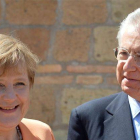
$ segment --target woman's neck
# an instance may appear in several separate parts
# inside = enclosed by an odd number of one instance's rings
[[[18,137],[16,128],[8,131],[1,131],[0,129],[0,140],[18,140]]]

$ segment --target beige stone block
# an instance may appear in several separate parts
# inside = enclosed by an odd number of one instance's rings
[[[2,6],[0,1],[0,21],[2,18]]]
[[[110,85],[119,85],[116,77],[108,77],[107,79],[107,83]]]
[[[58,73],[62,71],[62,69],[61,65],[57,64],[51,64],[49,65],[38,65],[37,70],[38,73]]]
[[[90,85],[95,85],[99,84],[103,82],[103,80],[102,76],[98,75],[93,75],[95,76],[90,75],[86,76],[80,75],[78,77],[77,75],[76,82],[77,84]]]
[[[90,43],[90,39],[91,31],[90,29],[82,28],[75,28],[77,29],[62,30],[57,32],[56,37],[55,47],[54,52],[54,56],[56,60],[66,62],[74,60],[76,61],[85,62],[88,60],[88,54]]]
[[[107,16],[107,12],[106,1],[104,0],[63,0],[62,8],[63,10],[63,23],[64,23],[68,25],[76,25],[87,24],[98,23],[102,23],[106,21]]]
[[[45,29],[39,28],[35,28],[31,29],[28,28],[24,29],[19,29],[15,31],[16,36],[24,43],[27,44],[27,45],[35,54],[39,56],[40,60],[45,60],[46,58],[46,54],[49,47],[50,31],[49,31]]]
[[[117,34],[118,28],[114,27],[110,27],[102,26],[100,27],[98,27],[94,29],[94,39],[95,43],[94,54],[94,58],[99,61],[103,62],[110,61],[116,61],[114,54],[113,48],[114,48],[118,47],[118,43],[116,38]]]
[[[50,85],[51,83],[51,85],[54,84],[61,85],[62,84],[66,85],[64,84],[69,84],[73,82],[74,78],[73,76],[65,75],[61,76],[45,76],[35,77],[35,85],[39,85],[46,84]]]
[[[82,104],[93,99],[94,99],[106,96],[117,92],[116,90],[102,89],[81,89],[71,88],[67,88],[63,90],[62,94],[61,105],[62,117],[62,121],[63,123],[68,124],[69,120],[70,113],[73,108],[77,107],[77,106]]]
[[[127,15],[132,12],[136,9],[140,7],[140,1],[138,0],[111,0],[112,10],[112,19],[116,22],[120,22],[124,20],[124,17],[125,19]]]
[[[71,65],[68,65],[67,68],[66,68],[68,72],[73,73],[94,73],[92,72],[97,73],[115,73],[116,71],[116,66],[109,66],[95,65],[96,66],[92,65],[84,65],[86,66],[79,65],[75,66]]]
[[[7,28],[1,28],[0,30],[0,34],[10,35],[11,36],[13,31],[11,30],[13,29]]]
[[[32,25],[36,24],[39,25],[43,24],[44,25],[51,25],[55,23],[56,14],[57,2],[56,0],[26,0],[28,1],[22,0],[16,0],[8,1],[10,0],[5,0],[6,2],[6,19],[9,23],[13,24],[16,24],[21,25],[19,24],[28,25],[28,24]]]
[[[66,140],[67,138],[67,130],[56,130],[54,131],[53,132],[54,136],[56,140]]]
[[[31,93],[31,97],[30,106],[29,110],[26,116],[28,118],[40,120],[46,123],[52,123],[54,121],[55,117],[55,104],[54,89],[52,87],[44,85],[40,86],[35,86],[32,91]]]

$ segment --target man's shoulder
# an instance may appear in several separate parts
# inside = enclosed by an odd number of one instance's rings
[[[86,135],[88,135],[89,139],[94,139],[99,138],[99,137],[103,131],[104,127],[104,121],[109,119],[112,115],[107,111],[112,110],[118,110],[120,106],[121,106],[125,103],[124,102],[128,101],[127,98],[127,94],[126,94],[123,92],[119,93],[113,94],[112,95],[93,100],[85,103],[73,109],[71,113],[69,129],[69,136],[74,138],[74,136],[70,136],[72,133],[73,135],[75,131],[77,131],[82,134],[81,139],[83,135],[84,136],[86,137],[83,139],[87,139]],[[96,130],[98,131],[93,131]]]

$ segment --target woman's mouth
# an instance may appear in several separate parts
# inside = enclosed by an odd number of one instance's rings
[[[16,109],[20,106],[18,105],[17,105],[13,107],[0,107],[0,111],[7,113],[11,113],[15,111],[16,111]]]

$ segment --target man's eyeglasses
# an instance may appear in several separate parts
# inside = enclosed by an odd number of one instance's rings
[[[116,59],[119,60],[126,60],[130,57],[128,56],[132,56],[134,59],[137,65],[140,66],[140,53],[136,53],[135,55],[131,55],[128,50],[122,47],[118,47],[114,49],[113,48],[115,55]]]

